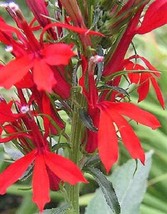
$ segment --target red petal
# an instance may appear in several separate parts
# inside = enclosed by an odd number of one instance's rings
[[[36,19],[39,23],[40,25],[44,27],[45,26],[49,23],[51,23],[49,22],[51,21],[42,15],[49,16],[49,14],[46,6],[45,1],[41,0],[36,1],[32,0],[26,0],[26,2],[28,6],[33,13]]]
[[[15,128],[11,125],[5,125],[2,130],[6,132],[7,133],[6,135],[10,137],[3,137],[3,135],[0,136],[0,143],[6,143],[12,140],[17,138],[19,139],[24,137],[25,138],[31,139],[31,136],[30,135],[25,133],[26,132],[21,132],[20,130],[20,132]]]
[[[160,77],[161,73],[158,71],[157,70],[146,58],[139,56],[137,57],[142,60],[149,69],[150,70],[152,71],[149,73],[153,73],[155,76]]]
[[[98,145],[99,155],[101,160],[105,167],[108,173],[112,166],[117,160],[118,158],[118,145],[116,131],[110,116],[109,116],[108,112],[104,109],[100,107],[100,116],[98,134]]]
[[[17,89],[30,88],[34,86],[33,77],[32,79],[32,74],[33,73],[29,72],[23,77],[25,78],[22,78],[19,82],[18,81],[15,85]]]
[[[43,53],[45,62],[49,64],[50,65],[66,65],[68,64],[70,59],[75,55],[73,51],[71,50],[71,46],[61,43],[56,44],[50,45],[46,47],[42,50],[42,55]]]
[[[35,163],[34,167],[32,184],[33,186],[33,200],[37,205],[40,211],[43,211],[45,204],[50,201],[49,190],[49,180],[43,155],[38,155],[35,160]]]
[[[166,14],[167,8],[167,0],[156,0],[151,4],[146,12],[142,23],[140,28],[136,31],[138,32],[136,33],[143,34],[147,33],[165,24],[167,24],[167,12]]]
[[[64,67],[61,71],[54,68],[54,76],[57,82],[58,83],[54,86],[53,91],[57,94],[62,98],[66,100],[69,99],[70,95],[71,86],[69,82],[67,81],[65,77],[63,77],[62,72],[64,69]],[[60,70],[60,65],[59,68]]]
[[[1,28],[0,26],[0,31],[5,32],[6,34],[6,32],[11,34],[16,33],[16,34],[18,37],[22,37],[22,33],[21,35],[20,31],[13,27],[7,24],[6,24],[4,20],[0,19],[0,24]]]
[[[123,142],[125,146],[129,152],[132,157],[136,159],[140,159],[140,161],[144,164],[145,159],[145,155],[143,150],[140,144],[140,142],[138,138],[134,132],[132,128],[124,118],[120,115],[112,111],[112,113],[110,110],[110,117],[114,120],[116,124],[119,129],[120,134]]]
[[[34,62],[33,75],[35,84],[37,85],[38,90],[43,90],[49,92],[51,92],[53,87],[57,82],[54,77],[53,71],[52,71],[50,66],[46,64],[43,60],[38,60],[37,58]]]
[[[48,178],[49,176],[50,189],[54,191],[58,191],[59,189],[59,185],[61,181],[60,177],[59,179],[47,166],[46,170],[47,168]]]
[[[59,27],[71,30],[72,31],[76,32],[80,34],[90,35],[105,36],[102,33],[90,30],[86,28],[87,29],[83,28],[77,27],[63,23],[57,22],[55,23],[48,24],[44,29],[43,27],[43,30],[40,36],[40,42],[44,41],[43,40],[43,36],[45,32],[49,29],[53,27]]]
[[[12,103],[6,104],[8,103],[2,102],[0,102],[0,123],[2,124],[6,122],[11,122],[16,120],[17,119],[17,115],[12,113],[11,109],[12,105]]]
[[[35,152],[36,152],[35,150],[28,154],[16,161],[12,164],[4,171],[0,174],[0,194],[5,194],[7,188],[14,183],[21,177],[28,167],[33,161],[35,157]]]
[[[83,176],[79,168],[70,160],[59,155],[53,153],[47,152],[45,155],[45,160],[46,164],[51,171],[61,179],[66,182],[71,183],[69,184],[74,185],[79,182],[87,182],[85,178]]]
[[[32,60],[31,56],[27,55],[20,58],[14,60],[10,62],[0,70],[0,86],[2,86],[6,88],[9,88],[19,81],[25,76],[28,71],[32,66]]]
[[[87,130],[86,143],[85,150],[89,153],[91,153],[95,152],[96,148],[97,150],[98,144],[97,133],[89,130]]]
[[[116,112],[117,112],[122,115],[124,115],[136,121],[137,122],[149,127],[153,128],[151,129],[155,129],[161,126],[160,125],[160,124],[156,117],[152,114],[144,110],[143,110],[135,105],[131,103],[115,103],[107,102],[106,100],[105,105],[107,105],[109,109],[110,107],[112,112],[112,110]]]
[[[137,84],[138,83],[140,78],[140,74],[139,73],[135,73],[131,72],[133,73],[128,73],[128,76],[131,83]]]
[[[146,73],[141,73],[141,75],[138,89],[137,90],[137,91],[139,95],[139,97],[138,102],[142,101],[147,97],[149,90],[149,85],[150,87],[149,81],[150,75]]]
[[[156,93],[157,98],[162,107],[165,108],[165,102],[160,88],[158,84],[155,79],[155,78],[152,77],[151,80],[153,86]]]

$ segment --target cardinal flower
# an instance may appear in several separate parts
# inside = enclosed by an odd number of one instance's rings
[[[79,169],[73,162],[68,159],[54,153],[52,153],[46,150],[33,150],[28,154],[21,158],[17,160],[12,164],[4,171],[0,175],[0,194],[5,194],[8,187],[14,183],[22,177],[28,168],[28,167],[32,165],[34,166],[32,182],[33,196],[33,200],[37,205],[40,211],[42,211],[46,203],[50,201],[49,191],[51,183],[50,182],[50,173],[54,174],[55,178],[71,184],[74,185],[79,182],[86,182],[86,180],[83,176]]]
[[[0,124],[2,124],[6,122],[10,122],[14,121],[20,117],[20,114],[14,114],[11,110],[11,108],[13,104],[13,102],[6,103],[6,102],[4,99],[3,101],[1,97],[0,99]]]
[[[120,134],[122,141],[132,158],[136,159],[140,159],[141,162],[144,163],[145,159],[144,151],[141,146],[140,141],[133,130],[133,129],[125,118],[125,116],[132,120],[136,121],[136,122],[154,129],[159,128],[160,124],[156,117],[150,113],[141,109],[135,105],[131,103],[126,103],[124,102],[120,103],[116,103],[107,101],[103,101],[97,105],[97,106],[100,111],[98,130],[98,149],[100,157],[107,171],[109,171],[114,163],[118,160],[118,142],[117,131]]]
[[[139,86],[137,90],[139,97],[138,102],[139,102],[145,99],[148,94],[151,83],[155,91],[157,98],[159,102],[164,109],[165,105],[165,104],[163,96],[160,88],[157,82],[157,77],[160,77],[160,72],[158,72],[156,68],[152,66],[148,60],[143,57],[142,57],[138,55],[134,55],[136,56],[132,56],[128,59],[124,61],[124,67],[127,71],[129,70],[132,72],[128,73],[128,75],[129,78],[131,83],[138,84]],[[137,60],[139,59],[144,63],[147,68],[146,68],[139,64],[132,61],[130,61],[134,59]],[[139,71],[139,72],[136,71],[140,70]],[[134,69],[134,73],[133,71]]]
[[[148,3],[147,1],[143,1],[140,3],[137,11],[129,23],[128,27],[127,27],[125,32],[121,38],[117,47],[113,54],[111,55],[110,59],[105,66],[103,74],[104,76],[109,75],[116,72],[121,70],[123,67],[123,63],[125,55],[129,47],[129,46],[133,39],[136,34],[141,34],[139,35],[145,34],[149,32],[166,24],[167,24],[167,16],[165,10],[166,12],[167,6],[167,0],[156,0],[151,3],[148,8],[144,15],[144,17],[141,15],[144,8],[147,4]],[[125,6],[126,9],[126,5],[129,5],[129,3],[134,1],[128,1]],[[142,22],[140,19],[142,17]]]
[[[18,117],[15,117],[15,114],[13,115],[8,105],[8,109],[7,113],[4,117],[2,113],[2,124],[5,120],[14,123],[15,121],[15,125],[13,128],[12,124],[5,124],[2,130],[0,128],[0,132],[6,129],[8,134],[13,134],[13,130],[15,126],[19,125],[17,122],[19,117],[21,117],[24,129],[23,128],[24,133],[16,132],[12,137],[12,139],[17,139],[18,143],[25,155],[11,164],[11,165],[0,174],[0,194],[5,194],[8,187],[14,183],[21,178],[29,167],[33,167],[32,186],[33,196],[33,200],[37,205],[41,212],[44,208],[45,204],[50,201],[49,191],[50,189],[55,190],[59,190],[59,185],[62,181],[74,185],[79,182],[87,182],[79,168],[70,160],[59,155],[55,153],[50,150],[49,143],[44,135],[40,132],[39,128],[30,112],[27,114],[18,115]],[[5,142],[6,144],[8,140],[12,140],[10,138],[1,138],[0,142]],[[25,130],[25,127],[27,127],[31,131]],[[5,108],[0,106],[2,110]],[[11,116],[11,119],[8,117]]]
[[[1,19],[2,24],[0,39],[1,41],[11,45],[11,51],[15,56],[16,58],[8,63],[6,66],[1,67],[0,72],[0,85],[6,88],[9,88],[15,84],[21,81],[28,73],[31,68],[34,83],[36,84],[39,90],[51,91],[53,87],[57,82],[54,76],[54,71],[53,66],[62,65],[67,65],[69,61],[74,54],[72,50],[70,45],[65,44],[61,43],[53,44],[40,44],[34,35],[31,29],[28,25],[23,16],[23,19],[19,20],[19,26],[22,30],[23,33],[13,27],[11,27],[2,20]],[[12,32],[16,33],[16,34],[21,41],[20,42],[13,40]],[[8,38],[8,42],[4,40],[4,34]]]
[[[42,48],[31,53],[26,53],[24,56],[16,58],[16,59],[10,62],[5,66],[1,68],[0,73],[0,85],[6,88],[9,88],[21,80],[29,71],[29,69],[32,69],[33,77],[33,79],[39,90],[44,90],[50,92],[55,84],[57,83],[56,79],[54,77],[54,71],[52,68],[53,65],[67,65],[70,59],[74,54],[70,46],[65,44],[59,43],[60,44],[55,44],[47,45],[43,48]]]
[[[93,125],[99,130],[97,131],[88,129],[85,148],[87,152],[93,152],[97,149],[99,153],[100,158],[105,167],[108,173],[113,165],[118,159],[118,132],[121,138],[124,145],[133,159],[140,159],[141,162],[144,163],[145,159],[144,151],[141,146],[140,141],[133,130],[133,129],[126,119],[127,117],[131,120],[154,129],[159,128],[160,124],[156,117],[150,113],[146,111],[141,109],[135,105],[131,103],[123,102],[114,102],[102,100],[98,98],[98,92],[94,78],[93,73],[90,72],[90,63],[88,67],[88,64],[84,58],[82,64],[83,71],[83,75],[80,80],[80,83],[83,88],[84,93],[88,103],[88,113],[92,120]],[[86,75],[89,75],[89,79],[86,83]],[[87,67],[89,72],[90,73],[85,74]]]

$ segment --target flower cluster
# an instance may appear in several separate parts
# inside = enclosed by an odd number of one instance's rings
[[[97,153],[107,172],[111,169],[113,164],[118,160],[119,153],[118,148],[118,142],[120,138],[132,158],[139,159],[144,165],[145,155],[139,140],[130,124],[129,119],[153,129],[159,128],[160,124],[154,115],[130,102],[128,91],[121,87],[121,81],[125,75],[131,84],[136,84],[139,102],[144,100],[148,94],[150,85],[154,88],[159,103],[164,109],[164,100],[157,79],[160,75],[156,68],[145,58],[136,54],[127,58],[125,56],[134,36],[138,34],[145,34],[167,23],[167,19],[164,15],[167,8],[167,0],[157,0],[150,4],[150,0],[141,1],[135,0],[128,0],[122,5],[107,1],[92,1],[92,7],[88,7],[86,0],[83,7],[75,0],[57,0],[54,6],[51,2],[47,3],[43,0],[25,0],[33,15],[33,20],[29,23],[24,16],[19,6],[12,2],[1,4],[15,22],[16,26],[9,24],[0,16],[0,42],[6,46],[6,50],[11,53],[13,59],[7,63],[0,63],[0,86],[8,89],[13,87],[18,97],[7,102],[2,96],[0,100],[0,143],[12,143],[22,152],[22,157],[16,160],[0,174],[0,194],[4,194],[7,188],[22,177],[29,167],[33,168],[32,177],[33,200],[41,212],[44,208],[45,204],[50,201],[49,190],[58,190],[60,186],[67,182],[72,185],[82,182],[87,182],[79,168],[81,159]],[[54,18],[50,17],[48,7],[54,8]],[[67,116],[71,122],[71,131],[67,131]],[[62,137],[65,141],[59,144]],[[98,9],[104,11],[97,14]],[[58,151],[63,148],[63,154]],[[104,25],[100,26],[103,20]],[[62,117],[65,111],[66,116]]]

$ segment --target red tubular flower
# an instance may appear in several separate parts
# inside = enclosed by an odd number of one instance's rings
[[[16,59],[10,62],[5,66],[1,68],[0,73],[0,85],[6,88],[10,88],[13,85],[21,81],[28,73],[30,69],[32,69],[33,79],[34,83],[38,86],[38,90],[44,90],[50,92],[57,82],[55,78],[53,66],[62,65],[67,65],[69,61],[74,54],[72,50],[70,45],[65,44],[61,43],[47,45],[40,44],[34,35],[31,29],[19,10],[18,11],[16,7],[16,11],[14,11],[16,14],[14,17],[17,24],[20,29],[21,29],[22,33],[16,28],[11,27],[2,20],[0,20],[2,23],[2,27],[0,30],[0,40],[1,40],[9,45],[10,42],[13,49],[12,53],[15,55]],[[13,8],[8,7],[9,14],[13,14],[13,9]],[[18,41],[14,40],[12,33],[16,33]],[[7,35],[9,42],[5,40],[4,39]]]
[[[167,24],[167,16],[166,12],[167,8],[167,0],[156,0],[150,5],[146,12],[143,20],[140,27],[136,30],[136,33],[140,34],[144,34],[149,32],[153,30],[166,24]]]
[[[83,88],[83,92],[87,98],[88,106],[88,113],[92,119],[94,126],[98,128],[98,132],[94,132],[90,130],[87,131],[87,140],[85,148],[87,152],[93,152],[98,148],[99,155],[101,160],[105,167],[108,173],[112,166],[118,159],[118,141],[117,132],[119,132],[123,143],[130,154],[132,158],[139,159],[144,164],[145,157],[144,152],[141,146],[138,138],[134,132],[132,128],[124,117],[124,116],[136,121],[136,122],[154,129],[159,128],[160,124],[156,117],[150,113],[141,109],[133,104],[124,102],[117,103],[103,100],[99,100],[97,92],[96,84],[92,73],[90,63],[88,67],[88,64],[84,57],[82,63],[83,75],[80,80],[80,84]],[[86,75],[90,75],[87,83],[86,81]],[[85,72],[88,68],[88,73]],[[85,84],[87,84],[85,88]]]
[[[50,187],[50,180],[49,175],[47,171],[47,168],[57,177],[64,181],[69,183],[72,185],[74,185],[79,182],[87,182],[78,168],[73,162],[65,158],[58,155],[45,150],[41,153],[40,154],[37,150],[33,150],[33,151],[16,161],[8,167],[5,171],[0,174],[0,194],[5,194],[7,188],[19,179],[24,173],[31,164],[34,163],[33,178],[32,184],[33,188],[33,200],[37,205],[41,212],[44,208],[45,204],[50,201],[49,191]]]
[[[13,102],[6,103],[6,101],[0,101],[0,124],[2,124],[6,122],[10,122],[14,121],[19,118],[22,114],[13,114],[11,110],[13,103]]]
[[[37,52],[31,53],[21,57],[17,58],[14,60],[10,62],[0,70],[0,85],[6,88],[10,88],[13,85],[20,81],[20,80],[30,71],[28,70],[33,68],[33,79],[39,90],[44,90],[50,92],[55,84],[57,83],[56,79],[54,77],[54,72],[51,67],[53,65],[67,65],[70,59],[74,54],[71,49],[72,48],[68,45],[59,43],[60,44],[54,44],[46,46],[42,49]]]
[[[167,0],[156,0],[149,6],[145,14],[142,22],[140,26],[139,26],[141,14],[144,8],[144,6],[149,2],[143,2],[143,3],[136,14],[134,16],[129,23],[127,29],[121,39],[114,53],[106,65],[104,69],[103,75],[106,76],[118,71],[122,69],[123,67],[123,60],[131,42],[132,42],[133,37],[137,34],[144,34],[150,32],[155,29],[163,25],[167,24],[167,16],[165,10],[166,12],[167,6]],[[118,86],[119,80],[116,83]]]
[[[156,80],[157,77],[160,77],[160,72],[157,71],[156,68],[151,65],[149,61],[145,59],[145,58],[138,55],[134,55],[136,56],[132,56],[128,59],[124,61],[124,67],[127,71],[131,69],[132,73],[129,73],[128,76],[130,80],[131,83],[139,84],[138,90],[137,91],[139,95],[139,97],[138,102],[139,102],[145,99],[148,94],[151,83],[154,89],[158,100],[162,107],[165,108],[165,104],[163,96],[160,88]],[[134,62],[130,61],[134,59],[139,59],[148,67],[146,68],[144,67],[139,64],[133,63]],[[135,72],[138,70],[139,70],[140,73]],[[150,71],[143,72],[149,69]],[[133,71],[133,70],[135,70],[134,74]],[[142,71],[141,73],[140,71],[141,69]]]
[[[117,130],[120,134],[124,145],[129,152],[132,158],[138,158],[143,164],[145,160],[144,152],[141,146],[138,138],[135,134],[132,128],[129,124],[125,119],[124,116],[129,117],[137,122],[154,129],[158,128],[160,125],[159,121],[152,114],[141,109],[133,104],[129,103],[114,103],[106,101],[103,101],[96,106],[100,109],[100,114],[98,130],[98,148],[100,157],[108,173],[111,168],[113,164],[117,161],[118,157],[118,150]]]
[[[13,117],[13,115],[10,109],[9,109],[4,117],[2,113],[2,123],[7,121],[15,123],[17,126],[18,117],[22,118],[22,122],[27,129],[32,130],[31,132],[25,131],[23,134],[19,132],[14,134],[12,138],[19,140],[19,144],[23,150],[26,155],[16,161],[8,167],[5,171],[0,174],[0,194],[5,194],[7,188],[15,182],[22,176],[29,166],[33,164],[34,168],[33,173],[32,183],[33,195],[33,200],[37,205],[41,212],[44,208],[45,204],[50,201],[49,190],[50,189],[58,190],[60,181],[69,182],[72,186],[79,182],[87,182],[78,167],[70,160],[54,153],[50,151],[47,139],[46,141],[47,136],[44,136],[40,131],[32,115],[29,115],[32,113],[19,115],[15,117],[15,113]],[[12,126],[5,125],[0,131],[1,132],[7,129],[7,133],[12,134],[13,131]],[[10,138],[0,139],[0,142],[7,142],[7,140],[11,140]],[[29,142],[30,143],[26,144],[26,139],[29,138]],[[4,111],[4,106],[0,106]],[[54,177],[55,181],[53,182]],[[11,106],[7,106],[8,108]]]
[[[47,9],[46,4],[44,0],[26,0],[26,2],[28,6],[33,13],[36,19],[42,27],[44,27],[52,22],[50,20],[49,18],[46,18],[49,17],[49,13]],[[52,28],[48,30],[48,32],[52,37],[52,38],[56,40],[57,38],[56,34],[54,30],[54,28],[53,30]],[[45,15],[46,17],[44,17]]]
[[[46,135],[50,133],[56,135],[64,128],[65,128],[65,125],[57,113],[55,109],[54,111],[52,104],[51,106],[50,100],[47,96],[47,95],[43,93],[42,96],[42,108],[41,108],[43,115],[44,113],[43,122],[44,120],[45,133]],[[56,127],[54,127],[50,120],[47,118],[47,114],[54,122],[55,125],[56,123]],[[40,105],[39,101],[38,104]]]
[[[26,0],[26,2],[29,8],[30,8],[34,15],[37,20],[42,27],[44,27],[48,24],[51,23],[49,22],[51,21],[42,15],[49,16],[49,13],[46,7],[45,1],[43,0]]]

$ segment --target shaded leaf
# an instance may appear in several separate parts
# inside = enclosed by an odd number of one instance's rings
[[[109,206],[110,212],[111,214],[112,210],[114,214],[119,214],[120,212],[120,206],[114,189],[112,184],[99,169],[91,167],[88,167],[88,172],[94,177],[96,181],[99,185],[106,201],[107,203],[108,204],[104,203]],[[89,210],[88,213],[86,214],[89,214]],[[102,208],[101,211],[103,210]]]
[[[101,90],[112,90],[121,94],[128,97],[130,100],[130,96],[128,92],[124,89],[120,87],[116,86],[108,85],[107,84],[98,88]]]
[[[61,207],[51,209],[47,209],[43,211],[43,214],[65,214],[67,210],[67,208],[68,210],[70,206],[68,206],[70,205],[66,203],[60,206]]]
[[[139,214],[139,208],[146,190],[147,184],[147,180],[148,176],[151,166],[151,162],[152,152],[148,152],[146,156],[145,166],[143,166],[138,160],[137,171],[136,168],[136,164],[134,160],[130,160],[125,164],[114,171],[114,173],[110,176],[109,181],[110,179],[113,183],[114,188],[118,197],[119,202],[121,207],[121,214]],[[134,175],[134,173],[135,169],[136,171]]]
[[[105,214],[113,214],[112,210],[110,208],[107,204],[103,194],[101,190],[102,189],[97,189],[95,193],[95,195],[93,199],[91,200],[86,209],[85,214],[100,214],[104,213]]]
[[[148,175],[151,167],[151,159],[153,151],[146,154],[146,161],[144,167],[138,160],[137,167],[137,171],[136,168],[136,163],[134,160],[130,160],[126,163],[120,167],[115,170],[112,175],[107,178],[111,181],[112,181],[113,186],[118,198],[118,200],[120,204],[121,210],[121,214],[139,214],[140,212],[140,205],[143,199],[144,194],[146,190],[147,182]],[[86,210],[85,214],[101,214],[102,212],[106,214],[114,214],[114,213],[110,208],[106,202],[106,200],[99,188],[95,193],[95,197],[90,201]]]
[[[94,125],[92,119],[87,113],[87,112],[82,109],[80,109],[79,114],[82,121],[86,128],[87,128],[92,131],[96,132],[98,130]]]

